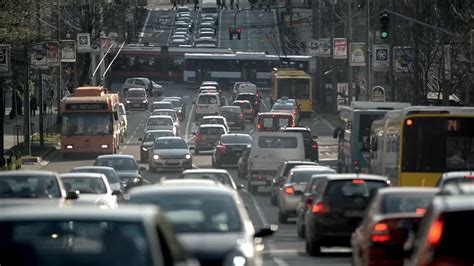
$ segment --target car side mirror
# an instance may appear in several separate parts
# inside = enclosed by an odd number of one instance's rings
[[[138,138],[138,141],[143,141],[143,138]]]
[[[114,190],[113,192],[112,190],[112,195],[116,196],[120,196],[122,193],[122,192],[118,190]]]
[[[146,171],[146,168],[142,166],[142,167],[139,168],[139,171]]]
[[[66,199],[69,200],[75,200],[79,198],[79,192],[77,191],[68,191],[66,194]]]
[[[268,226],[265,226],[255,230],[254,238],[255,237],[261,238],[272,235],[278,230],[278,225],[272,225]]]
[[[310,206],[313,202],[313,197],[312,196],[308,196],[305,202],[306,207],[307,206]]]
[[[238,190],[240,190],[244,189],[244,185],[242,184],[238,184],[237,187]]]
[[[131,113],[128,111],[126,111],[126,114],[129,115]]]

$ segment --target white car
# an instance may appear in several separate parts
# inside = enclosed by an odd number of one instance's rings
[[[200,32],[199,36],[200,38],[204,37],[215,38],[216,36],[214,32]]]
[[[177,46],[181,45],[185,45],[189,43],[188,42],[186,39],[178,37],[179,38],[176,38],[172,39],[171,44],[172,45]]]
[[[163,87],[155,82],[148,78],[142,77],[135,77],[133,78],[128,78],[125,82],[122,87],[122,94],[125,89],[134,88],[144,88],[146,89],[153,94],[155,94],[162,95],[164,91]]]
[[[145,132],[149,130],[171,130],[176,137],[177,133],[177,129],[174,122],[172,117],[168,115],[151,115],[153,116],[149,116],[145,127]]]
[[[178,115],[175,109],[155,109],[151,114],[152,116],[159,115],[168,115],[172,117],[176,128],[177,128],[177,132],[176,135],[179,135],[180,133],[180,125]]]
[[[226,119],[224,116],[216,115],[214,116],[205,116],[198,122],[201,124],[218,124],[223,125],[226,129],[226,133],[228,134],[230,130]]]
[[[105,175],[98,173],[66,173],[64,174],[60,174],[59,176],[67,191],[79,192],[80,196],[74,202],[74,204],[86,204],[104,206],[104,207],[113,208],[117,207],[117,196],[120,195],[120,191],[112,191]]]

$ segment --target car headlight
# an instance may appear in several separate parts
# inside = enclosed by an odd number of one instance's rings
[[[159,158],[159,155],[155,154],[154,156],[153,154],[153,159],[156,160],[160,159]]]
[[[136,177],[133,179],[133,183],[138,183],[142,180],[138,177]]]
[[[128,101],[127,99],[126,103],[130,103],[129,99]]]
[[[66,149],[72,149],[75,147],[72,145],[66,145]]]
[[[147,100],[143,100],[142,103],[147,103],[148,101]]]
[[[191,154],[188,154],[184,157],[189,160],[190,158],[191,160]]]
[[[143,152],[144,151],[148,151],[149,150],[145,147],[142,147]]]
[[[234,252],[232,252],[227,255],[224,261],[224,266],[244,266],[248,265],[248,259],[241,253],[243,252],[236,251]]]
[[[101,147],[103,149],[107,149],[109,146],[106,144],[102,144]]]

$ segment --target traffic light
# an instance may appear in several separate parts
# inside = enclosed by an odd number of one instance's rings
[[[233,40],[233,28],[229,28],[228,32],[229,30],[229,39],[232,40]]]
[[[239,28],[235,29],[230,27],[228,31],[229,31],[229,39],[232,40],[233,40],[233,38],[235,34],[237,35],[237,39],[240,40],[241,38],[241,30],[242,32],[241,28]]]
[[[237,28],[236,32],[237,34],[237,39],[240,40],[241,40],[241,28]]]
[[[383,39],[387,39],[389,36],[389,29],[390,15],[386,12],[381,12],[379,16],[380,24],[381,22],[380,34],[380,38]]]

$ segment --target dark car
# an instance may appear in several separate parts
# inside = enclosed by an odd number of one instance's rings
[[[240,93],[235,97],[235,101],[246,100],[248,100],[252,105],[256,112],[256,113],[260,112],[260,102],[259,98],[256,94],[252,93]]]
[[[188,257],[175,235],[169,232],[171,227],[162,213],[152,206],[128,207],[123,207],[115,209],[104,209],[95,207],[77,206],[73,208],[56,208],[40,206],[3,209],[0,218],[0,264],[5,265],[53,266],[60,265],[123,265],[146,266],[165,265],[169,266],[178,265],[190,265]]]
[[[175,233],[188,252],[203,265],[256,265],[261,259],[261,253],[257,248],[255,237],[263,237],[274,233],[270,228],[254,230],[246,209],[237,191],[229,188],[215,181],[209,180],[167,180],[156,186],[146,186],[130,190],[130,202],[136,204],[157,204],[167,217],[172,225]],[[246,263],[234,263],[237,261]]]
[[[255,122],[255,117],[257,114],[257,113],[252,104],[247,100],[237,100],[239,101],[234,101],[232,102],[232,106],[239,106],[241,109],[243,113],[246,120],[250,120],[251,122]]]
[[[321,251],[321,247],[344,246],[350,246],[350,241],[352,233],[359,225],[362,220],[369,202],[376,193],[379,188],[389,187],[389,181],[386,177],[362,174],[337,174],[324,177],[320,186],[316,189],[316,193],[311,204],[311,210],[308,210],[305,216],[305,235],[306,251],[309,255],[314,256],[319,255]]]
[[[140,167],[132,155],[111,154],[113,155],[102,155],[97,157],[94,163],[94,166],[106,166],[114,168],[118,175],[122,183],[125,190],[135,186],[141,185],[145,182],[142,176],[142,171],[146,170],[144,167]]]
[[[464,265],[474,265],[474,253],[471,246],[467,241],[474,238],[474,195],[461,195],[453,196],[449,195],[447,196],[436,196],[432,202],[420,224],[414,243],[414,247],[411,258],[408,265],[419,266]]]
[[[238,161],[242,154],[242,152],[250,147],[252,142],[252,137],[248,134],[230,134],[222,135],[216,147],[213,151],[212,158],[212,167],[219,168],[224,165],[231,165],[233,166],[238,164]]]
[[[174,136],[173,131],[169,130],[149,130],[145,132],[145,134],[144,138],[139,138],[138,140],[142,142],[140,148],[140,162],[143,163],[147,163],[149,159],[149,154],[151,151],[155,140],[160,137],[170,136]]]
[[[129,88],[126,94],[126,106],[127,110],[136,109],[147,110],[148,106],[148,100],[146,90],[143,88]]]
[[[76,167],[74,168],[69,172],[74,173],[100,173],[105,175],[109,183],[112,190],[115,191],[121,191],[124,189],[123,188],[117,173],[116,172],[112,167],[100,166],[83,166],[81,167]]]
[[[225,117],[230,128],[231,127],[238,127],[243,130],[246,126],[245,125],[246,120],[244,114],[242,110],[239,106],[223,106],[222,108],[221,106],[220,114],[224,117]]]
[[[361,224],[355,231],[352,236],[351,244],[353,253],[353,265],[403,265],[404,260],[407,252],[403,247],[410,236],[416,234],[419,223],[427,209],[433,198],[439,190],[435,188],[411,187],[391,187],[379,189],[371,204],[369,205],[365,216]]]
[[[310,165],[318,166],[319,164],[314,162],[304,161],[283,161],[278,168],[276,172],[275,177],[272,181],[270,186],[271,198],[271,203],[274,205],[278,204],[277,203],[277,199],[278,191],[280,190],[284,183],[285,178],[293,167],[300,165],[305,165],[312,166]]]
[[[225,135],[227,131],[224,125],[218,124],[203,124],[199,126],[196,132],[192,132],[195,136],[195,154],[199,154],[203,150],[213,150],[217,144],[221,137],[221,135]]]
[[[57,173],[48,171],[39,171],[8,171],[0,173],[0,212],[2,217],[3,213],[4,207],[37,204],[51,204],[57,207],[68,205],[68,200],[78,199],[78,195],[73,192],[67,192],[64,185],[60,179]]]
[[[283,132],[294,132],[301,133],[303,137],[305,152],[305,158],[310,160],[313,161],[318,162],[319,160],[319,151],[318,144],[316,140],[318,136],[313,136],[310,128],[306,127],[285,127],[280,130]]]

